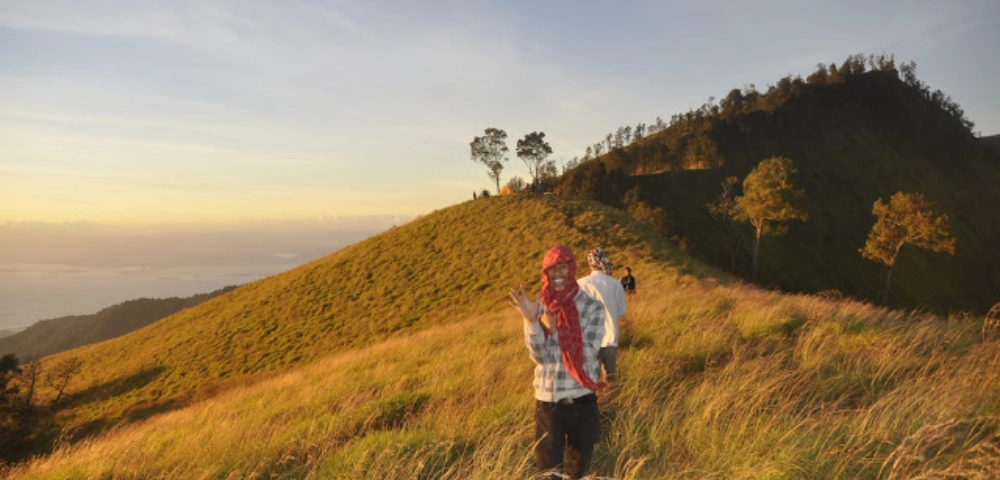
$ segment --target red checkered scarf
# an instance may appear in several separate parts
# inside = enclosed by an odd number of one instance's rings
[[[560,348],[563,362],[569,374],[581,385],[593,391],[597,391],[606,387],[606,382],[596,383],[587,375],[584,366],[584,354],[581,327],[579,320],[579,313],[574,300],[579,291],[579,287],[576,281],[576,260],[571,250],[565,246],[556,246],[549,250],[543,260],[542,279],[542,301],[546,310],[557,315],[557,328]],[[565,289],[559,293],[550,286],[547,270],[551,267],[565,262],[569,267]]]

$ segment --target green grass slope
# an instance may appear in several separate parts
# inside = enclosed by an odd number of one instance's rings
[[[57,438],[76,438],[182,407],[224,391],[302,365],[333,353],[366,346],[391,337],[434,326],[462,321],[506,307],[507,289],[521,282],[537,288],[541,258],[549,247],[562,242],[581,252],[594,246],[605,246],[617,263],[633,265],[642,283],[645,265],[681,264],[686,261],[664,241],[621,212],[590,201],[547,197],[496,197],[463,203],[428,215],[290,271],[252,283],[122,337],[45,358],[49,367],[71,356],[81,359],[83,371],[69,388],[71,394],[36,440],[41,450]]]
[[[110,339],[130,332],[173,314],[181,310],[195,306],[217,296],[229,292],[236,287],[228,287],[214,291],[183,298],[175,297],[159,299],[144,298],[127,301],[105,308],[92,315],[76,315],[40,321],[22,331],[0,338],[0,354],[13,353],[21,359],[35,358]]]
[[[600,394],[604,418],[593,469],[598,476],[626,479],[667,478],[820,478],[827,479],[996,478],[1000,473],[1000,345],[994,336],[981,337],[982,319],[914,314],[806,295],[788,295],[680,272],[674,256],[662,258],[632,242],[645,235],[627,219],[593,205],[547,199],[489,199],[436,213],[389,234],[286,275],[293,277],[353,255],[367,256],[363,249],[407,236],[446,218],[489,223],[491,228],[453,226],[483,244],[462,262],[436,263],[436,269],[469,271],[494,252],[503,264],[489,267],[493,275],[467,280],[472,287],[488,279],[494,287],[449,296],[450,302],[469,302],[450,318],[429,317],[430,328],[404,328],[385,338],[368,332],[358,346],[321,355],[313,362],[80,442],[65,443],[54,453],[5,472],[12,479],[171,478],[269,478],[500,479],[533,477],[531,363],[523,346],[519,317],[499,299],[506,285],[538,275],[536,250],[558,237],[587,242],[594,227],[619,237],[611,254],[635,264],[641,291],[629,300],[620,347],[620,387],[613,397]],[[404,316],[407,310],[384,307],[381,318]],[[395,261],[424,265],[420,255],[400,256]],[[219,303],[237,304],[239,291]],[[456,251],[469,240],[453,238]],[[614,229],[618,221],[625,230],[621,238]]]
[[[715,115],[678,124],[599,160],[634,175],[619,191],[623,192],[637,184],[648,201],[667,210],[673,235],[683,239],[689,252],[699,259],[728,270],[731,263],[725,228],[709,215],[705,205],[719,197],[721,181],[727,176],[745,177],[760,160],[779,155],[792,159],[799,172],[798,181],[806,193],[807,222],[792,222],[787,236],[762,240],[760,283],[789,290],[811,292],[834,289],[859,298],[880,299],[887,268],[863,258],[859,253],[876,218],[871,213],[874,200],[887,199],[896,191],[921,192],[950,217],[951,232],[958,239],[954,257],[904,247],[897,261],[890,298],[890,305],[926,308],[941,312],[964,310],[986,312],[1000,297],[1000,155],[986,148],[948,112],[924,98],[898,78],[895,72],[869,72],[835,84],[798,86],[798,93],[781,99],[781,90],[769,95],[764,107],[747,112]],[[736,273],[749,277],[753,227],[743,223],[744,247],[739,251]]]

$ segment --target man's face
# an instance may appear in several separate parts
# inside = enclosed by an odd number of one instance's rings
[[[549,282],[555,291],[561,291],[565,289],[569,270],[569,265],[565,263],[560,263],[554,265],[546,270]]]

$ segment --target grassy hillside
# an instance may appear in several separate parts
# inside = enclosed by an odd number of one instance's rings
[[[424,294],[448,288],[440,302],[449,306],[429,310],[412,323],[400,323],[416,309],[398,288],[385,291],[397,301],[368,305],[372,316],[353,318],[383,325],[370,331],[352,323],[335,330],[350,339],[331,339],[332,333],[298,336],[295,361],[285,371],[249,380],[196,402],[174,402],[172,411],[123,425],[84,441],[64,443],[55,453],[8,472],[11,479],[120,478],[447,478],[476,479],[527,478],[532,475],[531,363],[524,350],[519,318],[502,303],[506,286],[537,277],[541,253],[548,244],[566,240],[578,250],[596,241],[610,247],[613,260],[633,265],[641,290],[629,301],[620,348],[620,387],[613,398],[601,395],[605,416],[594,468],[597,475],[632,478],[996,478],[1000,436],[1000,343],[980,337],[981,319],[891,311],[856,302],[764,291],[737,283],[716,281],[629,219],[595,204],[554,198],[507,198],[471,202],[437,212],[299,269],[247,286],[196,310],[197,316],[178,315],[121,340],[73,352],[104,368],[115,368],[115,350],[145,342],[145,334],[164,323],[179,332],[171,355],[161,357],[161,372],[182,370],[205,386],[219,384],[193,367],[212,369],[206,349],[184,347],[195,342],[221,349],[232,334],[231,322],[253,327],[233,312],[282,302],[289,313],[280,325],[308,325],[313,303],[337,296],[304,293],[346,286],[350,264],[406,279]],[[63,420],[123,403],[133,394],[123,388],[102,395],[78,394],[74,409],[61,412]],[[170,375],[158,372],[131,392],[168,389]],[[260,340],[252,349],[255,357],[294,348],[290,343],[277,350]],[[165,352],[152,341],[131,356]],[[75,388],[109,381],[93,372]],[[231,368],[255,365],[230,352]],[[128,378],[134,371],[122,367],[111,378]],[[174,388],[197,388],[194,381]],[[205,324],[197,330],[183,322]],[[256,320],[270,326],[264,313]]]
[[[781,155],[792,159],[799,172],[798,183],[806,190],[808,222],[792,222],[786,237],[766,237],[761,246],[760,283],[792,291],[815,292],[833,288],[856,298],[880,299],[887,267],[865,259],[858,253],[875,221],[871,204],[898,191],[921,192],[950,217],[951,232],[958,240],[954,257],[904,247],[897,261],[890,298],[890,305],[926,308],[940,312],[963,310],[985,312],[1000,296],[1000,155],[986,148],[950,113],[898,78],[895,70],[863,73],[835,83],[806,84],[800,80],[778,83],[784,86],[760,95],[751,108],[748,100],[733,101],[691,116],[652,136],[599,158],[600,162],[630,175],[617,189],[619,202],[626,191],[638,185],[644,200],[667,211],[672,236],[695,257],[728,270],[732,267],[726,228],[711,217],[705,205],[720,196],[722,179],[733,175],[741,181],[763,159]],[[736,274],[750,276],[752,227],[742,224],[743,246],[738,253]],[[743,99],[736,90],[729,98]]]
[[[0,354],[13,353],[22,359],[39,357],[116,337],[137,329],[173,314],[181,310],[195,306],[219,295],[229,292],[236,287],[226,287],[215,291],[183,298],[175,297],[160,299],[144,298],[123,302],[103,309],[92,315],[77,315],[39,321],[26,329],[8,336],[0,337]]]
[[[645,265],[662,265],[646,275],[663,275],[663,265],[686,262],[673,248],[623,213],[590,201],[545,197],[500,197],[467,202],[433,213],[285,273],[266,278],[155,323],[123,337],[45,358],[48,367],[72,356],[83,361],[83,372],[68,389],[72,394],[33,441],[42,451],[57,438],[80,438],[119,424],[137,421],[206,399],[230,388],[249,384],[336,352],[367,346],[391,337],[439,325],[459,322],[506,307],[507,289],[521,282],[537,288],[541,259],[548,247],[560,242],[580,251],[603,245],[617,263],[632,265],[642,283]],[[691,269],[704,276],[707,269],[691,265]]]

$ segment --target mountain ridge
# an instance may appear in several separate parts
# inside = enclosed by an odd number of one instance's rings
[[[992,149],[997,155],[1000,155],[1000,134],[996,134],[988,136],[980,137],[979,142],[988,148]]]
[[[0,338],[0,354],[12,353],[21,359],[36,358],[113,338],[125,334],[173,314],[183,309],[192,307],[217,296],[233,290],[237,286],[229,286],[206,293],[198,294],[187,297],[153,298],[139,298],[123,302],[104,308],[93,314],[87,315],[74,315],[42,320],[21,331]]]

